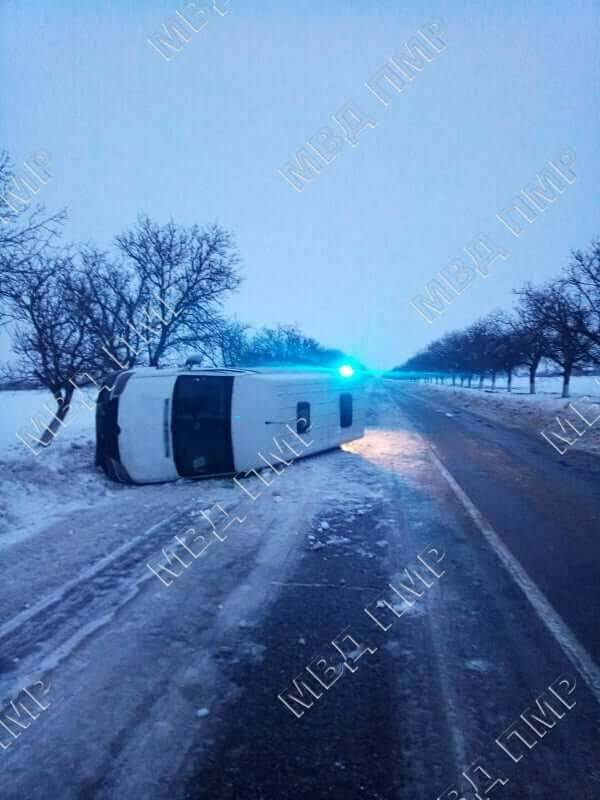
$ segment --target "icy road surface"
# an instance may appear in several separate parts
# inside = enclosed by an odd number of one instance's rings
[[[0,628],[1,759],[0,794],[3,800],[271,799],[474,800],[476,788],[485,799],[600,798],[600,635],[599,460],[577,452],[561,458],[533,439],[466,412],[449,418],[440,399],[424,398],[418,387],[377,383],[372,392],[368,435],[345,449],[292,464],[267,487],[257,479],[243,483],[255,500],[229,480],[109,491],[97,475],[99,500],[30,528],[27,538],[9,530],[0,542],[3,575]],[[162,551],[191,529],[210,538],[210,525],[200,512],[214,511],[217,502],[233,518],[223,542],[214,537],[203,555],[161,570]],[[47,710],[16,718],[10,703],[41,681],[47,689],[41,701]],[[405,584],[404,600],[388,586]],[[429,572],[418,556],[429,554]]]

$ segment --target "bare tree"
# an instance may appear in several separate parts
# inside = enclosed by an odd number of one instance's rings
[[[494,370],[493,349],[495,345],[494,330],[490,318],[486,317],[477,321],[465,330],[464,352],[464,359],[469,371],[469,386],[473,375],[479,375],[479,389],[483,388],[484,379],[487,374],[491,374]]]
[[[219,325],[214,337],[214,355],[208,358],[219,366],[230,367],[236,367],[248,363],[249,339],[248,334],[249,326],[236,320],[232,321],[224,321]]]
[[[68,275],[73,268],[73,260],[69,255],[63,256],[37,254],[31,263],[28,272],[21,277],[17,286],[15,282],[6,297],[7,314],[13,325],[13,350],[18,360],[7,369],[9,377],[36,383],[51,391],[56,403],[56,409],[39,442],[43,445],[48,445],[67,416],[79,377],[88,372],[95,356],[90,347],[89,331],[82,319],[74,313],[71,305],[65,300]]]
[[[439,354],[442,368],[446,371],[450,373],[452,380],[452,385],[455,385],[457,377],[462,375],[464,367],[464,333],[455,331],[447,334],[441,339]]]
[[[517,305],[515,310],[517,319],[513,329],[519,338],[522,351],[522,364],[527,367],[529,378],[529,394],[536,394],[536,377],[539,366],[543,358],[549,355],[549,333],[544,316],[539,314],[539,305],[535,305],[532,285],[527,285],[522,289],[514,292],[518,299]]]
[[[219,315],[224,299],[239,286],[241,280],[238,271],[239,255],[231,234],[216,224],[201,230],[196,226],[189,228],[178,226],[173,221],[161,226],[142,215],[133,229],[117,237],[116,244],[124,260],[130,295],[135,301],[132,318],[129,322],[131,329],[143,342],[142,350],[148,365],[156,366],[167,356],[184,350],[209,348],[220,322]],[[141,357],[141,351],[136,347],[131,349],[136,359]]]
[[[480,321],[481,336],[483,336],[481,361],[484,366],[484,370],[488,371],[491,377],[491,388],[495,390],[498,373],[506,372],[507,351],[506,324],[505,315],[500,311],[493,311]]]
[[[150,338],[149,332],[138,324],[143,302],[144,288],[119,262],[112,260],[108,254],[91,247],[81,247],[74,268],[65,279],[66,298],[76,315],[85,322],[90,338],[90,343],[94,356],[94,365],[100,373],[132,366],[144,360],[146,340]],[[138,321],[137,328],[134,321]]]
[[[520,331],[514,328],[505,331],[498,345],[498,358],[503,370],[507,377],[507,391],[512,392],[513,377],[516,369],[522,365],[526,356],[523,337]]]
[[[565,288],[573,299],[579,297],[587,312],[582,321],[582,331],[595,345],[593,355],[596,363],[600,363],[600,240],[594,240],[587,251],[573,251],[572,260],[566,271]]]
[[[7,197],[11,184],[14,180],[14,172],[11,160],[6,151],[0,151],[0,320],[6,318],[4,303],[7,297],[14,289],[23,273],[28,271],[35,256],[48,249],[55,241],[66,218],[65,210],[54,214],[47,214],[43,206],[37,204],[32,210],[26,206],[18,210],[8,202]]]
[[[562,397],[567,398],[570,394],[570,380],[574,368],[589,362],[592,354],[593,344],[583,331],[587,329],[589,322],[589,313],[584,304],[580,295],[575,296],[566,292],[563,281],[557,281],[538,288],[528,285],[517,292],[523,303],[522,307],[528,330],[542,335],[544,344],[541,352],[557,363],[562,369],[563,380]]]

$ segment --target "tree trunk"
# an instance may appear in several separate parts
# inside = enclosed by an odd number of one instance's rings
[[[484,375],[480,375],[479,380],[479,387],[477,388],[482,389],[483,387],[484,379]]]
[[[494,371],[492,372],[491,381],[491,386],[492,390],[494,390],[496,385],[496,372]]]
[[[452,386],[455,386],[456,384],[456,376],[454,373],[452,376]]]
[[[472,375],[469,375],[468,378],[468,388],[471,388],[472,380]]]
[[[510,369],[507,372],[507,390],[508,392],[512,392],[512,381],[513,371],[514,370]]]
[[[531,367],[529,371],[529,394],[536,394],[536,380],[537,364]]]
[[[69,386],[64,392],[64,397],[60,390],[54,392],[54,396],[57,403],[57,411],[52,415],[52,419],[43,433],[40,440],[40,444],[45,447],[49,446],[52,440],[58,435],[60,427],[64,424],[63,422],[67,415],[70,407],[70,403],[74,392],[74,386]]]
[[[565,366],[563,374],[562,398],[570,398],[570,382],[572,370],[572,366]]]

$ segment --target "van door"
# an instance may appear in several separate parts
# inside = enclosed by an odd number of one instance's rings
[[[182,375],[176,379],[173,396],[172,419],[172,435],[174,460],[178,473],[183,477],[197,477],[222,474],[234,473],[233,452],[231,434],[231,404],[233,381],[232,376]]]

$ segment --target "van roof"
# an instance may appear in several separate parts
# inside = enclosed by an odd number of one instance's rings
[[[200,368],[191,366],[177,367],[135,367],[131,370],[134,374],[144,377],[160,376],[164,377],[185,374],[212,376],[254,375],[266,378],[286,377],[291,380],[315,379],[319,378],[338,377],[336,369],[318,368],[299,369],[280,367],[234,368],[204,367]]]

